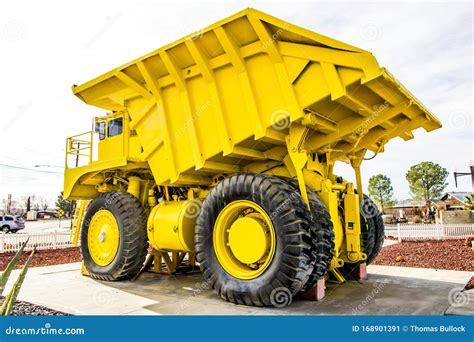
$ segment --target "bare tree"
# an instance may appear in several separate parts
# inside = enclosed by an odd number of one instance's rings
[[[31,208],[36,211],[39,211],[40,209],[40,204],[38,196],[34,195],[30,196],[31,200],[30,199]]]
[[[3,214],[16,214],[18,211],[19,203],[17,200],[13,199],[11,195],[6,196],[8,197],[2,199],[2,203],[3,211],[2,209]]]
[[[8,198],[2,198],[2,214],[7,214],[8,202]]]
[[[50,204],[50,200],[45,196],[40,196],[38,199],[39,207],[43,210],[47,210]]]

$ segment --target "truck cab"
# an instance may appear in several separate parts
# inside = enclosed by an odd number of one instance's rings
[[[133,165],[143,166],[141,157],[142,149],[137,135],[135,131],[130,129],[130,119],[128,113],[124,111],[110,112],[104,116],[94,118],[92,130],[67,138],[66,147],[65,174],[65,194],[72,199],[81,199],[97,192],[95,186],[103,181],[104,176],[100,171],[117,168],[120,169],[133,167]]]
[[[95,132],[98,136],[98,161],[112,159],[124,156],[125,136],[123,128],[124,128],[124,118],[123,113],[113,113],[113,114],[102,117],[95,118]]]

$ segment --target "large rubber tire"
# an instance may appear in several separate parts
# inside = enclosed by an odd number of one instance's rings
[[[203,202],[200,214],[197,220],[195,240],[196,257],[205,279],[223,299],[236,304],[258,306],[283,306],[291,302],[291,297],[300,291],[307,281],[313,269],[312,243],[309,231],[311,217],[300,195],[294,193],[294,189],[285,181],[276,177],[259,174],[240,174],[225,179],[214,188]],[[256,278],[248,280],[239,279],[226,272],[217,259],[214,248],[213,237],[214,225],[219,214],[226,205],[237,200],[249,200],[259,205],[270,217],[275,231],[276,239],[276,247],[273,259],[267,269]]]
[[[125,279],[132,279],[140,270],[145,260],[147,252],[147,248],[146,215],[140,202],[132,195],[126,192],[107,192],[99,195],[90,203],[83,221],[81,232],[81,250],[84,263],[91,277],[97,279],[102,280],[113,281]],[[95,213],[101,209],[105,209],[111,212],[115,218],[119,228],[119,246],[115,257],[111,263],[105,266],[99,266],[93,260],[89,252],[87,236],[90,222]]]
[[[370,235],[373,240],[372,248],[368,249],[367,256],[367,264],[370,264],[378,255],[381,251],[385,236],[384,228],[384,224],[382,216],[375,203],[368,197],[365,195],[361,205],[361,216],[365,217],[367,223],[368,229]]]
[[[363,252],[367,254],[367,260],[354,263],[346,263],[343,267],[339,269],[344,276],[348,275],[357,268],[360,264],[364,262],[368,265],[374,260],[381,251],[385,235],[383,219],[375,203],[368,197],[364,195],[364,199],[360,203],[361,240],[361,248]]]
[[[301,291],[304,292],[312,287],[316,282],[318,280],[325,276],[330,266],[331,261],[334,256],[335,249],[333,223],[332,222],[328,210],[315,191],[306,186],[306,189],[311,210],[312,219],[310,227],[310,231],[312,239],[312,253],[314,260],[314,265],[313,270],[307,282],[303,287]],[[286,180],[299,194],[299,186],[297,181],[293,179],[286,179]]]

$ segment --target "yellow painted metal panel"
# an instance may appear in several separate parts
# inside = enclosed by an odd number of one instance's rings
[[[86,103],[114,111],[128,111],[131,119],[130,127],[136,130],[142,149],[141,159],[147,161],[158,184],[209,184],[213,175],[236,172],[244,168],[254,158],[264,159],[264,152],[285,144],[289,124],[299,121],[310,128],[303,146],[308,151],[331,151],[334,158],[346,161],[368,149],[379,153],[387,141],[396,137],[411,139],[413,130],[422,127],[428,131],[441,127],[440,122],[386,70],[380,67],[374,57],[369,52],[301,28],[253,9],[247,9],[203,29],[197,37],[185,37],[79,86],[73,87],[73,92]]]

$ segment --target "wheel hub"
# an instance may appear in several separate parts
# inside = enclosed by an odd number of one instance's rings
[[[104,231],[100,233],[99,237],[99,241],[101,242],[105,242],[106,234]]]
[[[253,264],[259,261],[265,254],[268,249],[269,245],[264,223],[261,219],[252,217],[240,217],[231,226],[229,233],[229,247],[236,258],[241,262],[245,264]]]
[[[276,245],[276,236],[272,221],[264,209],[254,202],[246,200],[237,200],[224,207],[219,214],[214,225],[213,238],[214,250],[217,258],[220,264],[228,274],[236,278],[246,280],[257,278],[268,268],[272,261],[275,253]]]
[[[100,266],[105,266],[111,263],[114,259],[117,253],[119,245],[119,230],[117,222],[114,216],[109,210],[102,209],[94,214],[89,224],[88,233],[88,247],[91,257],[96,264]]]

